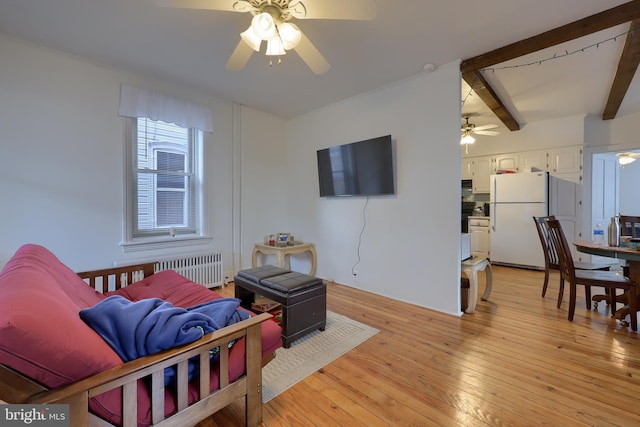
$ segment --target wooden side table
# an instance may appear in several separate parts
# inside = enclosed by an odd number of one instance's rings
[[[477,278],[478,271],[485,271],[486,277],[486,287],[484,293],[481,298],[485,302],[488,298],[492,289],[492,269],[488,258],[484,257],[473,257],[467,260],[461,262],[462,272],[466,275],[469,280],[469,289],[468,306],[465,312],[468,313],[474,313],[477,302],[478,285]]]
[[[313,243],[304,243],[287,246],[272,246],[259,243],[256,243],[252,253],[252,267],[257,267],[257,258],[259,253],[267,255],[276,255],[277,259],[277,267],[290,269],[290,262],[287,255],[299,254],[309,252],[311,259],[311,268],[308,274],[312,276],[315,274],[317,263],[317,255]]]

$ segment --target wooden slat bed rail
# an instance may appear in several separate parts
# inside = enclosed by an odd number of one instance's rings
[[[143,263],[134,265],[82,272],[76,273],[83,279],[94,289],[100,292],[104,293],[108,291],[116,290],[149,276],[154,274],[154,269],[155,263]],[[109,287],[110,283],[114,287]]]
[[[160,423],[164,426],[182,426],[195,423],[242,396],[246,397],[247,425],[257,426],[262,420],[261,361],[261,323],[272,317],[267,312],[226,327],[207,335],[199,340],[184,346],[140,358],[62,387],[37,393],[26,401],[35,404],[69,403],[72,416],[72,425],[84,426],[91,425],[91,418],[87,412],[88,399],[103,393],[121,387],[124,393],[123,426],[138,424],[135,404],[127,406],[127,402],[136,402],[136,383],[138,379],[150,377],[152,394],[152,419],[153,425]],[[209,390],[208,381],[201,381],[200,400],[187,408],[187,361],[195,355],[205,355],[204,360],[208,360],[208,350],[220,346],[220,388],[212,394]],[[245,336],[246,375],[230,384],[228,376],[228,342]],[[164,413],[164,368],[177,365],[178,412],[165,420]],[[208,380],[210,372],[209,363],[200,363],[200,377]]]

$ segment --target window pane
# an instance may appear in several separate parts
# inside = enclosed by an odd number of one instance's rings
[[[157,170],[168,171],[180,171],[185,172],[185,155],[183,154],[166,152],[162,151],[158,151],[156,155],[157,158],[156,165]],[[184,147],[185,152],[188,148]]]
[[[157,184],[158,188],[175,188],[186,189],[186,183],[184,175],[185,164],[185,155],[183,154],[173,153],[158,151],[156,155],[157,159],[157,167],[158,173]],[[161,171],[167,171],[164,173]],[[173,171],[175,173],[169,173]]]
[[[184,210],[184,193],[182,192],[158,191],[157,206],[158,206],[157,221],[158,227],[177,227],[186,225],[185,223]]]

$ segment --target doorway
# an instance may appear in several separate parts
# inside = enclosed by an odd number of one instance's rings
[[[640,159],[624,165],[620,164],[618,152],[593,153],[591,167],[591,231],[598,225],[605,231],[611,217],[619,213],[623,215],[640,216],[640,188],[637,184],[640,180]],[[623,152],[630,152],[628,149]]]

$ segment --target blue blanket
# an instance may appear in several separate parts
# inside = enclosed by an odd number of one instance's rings
[[[195,341],[207,334],[223,327],[248,318],[249,314],[244,310],[237,310],[240,300],[233,298],[226,298],[215,300],[185,309],[174,306],[170,303],[157,298],[143,300],[132,302],[120,296],[110,296],[94,306],[80,311],[80,318],[97,332],[125,362],[147,355]],[[168,368],[165,372],[165,382],[168,386],[174,379],[176,369]],[[197,373],[197,364],[192,360],[189,367],[189,380]],[[217,355],[216,351],[211,353],[212,356]]]

